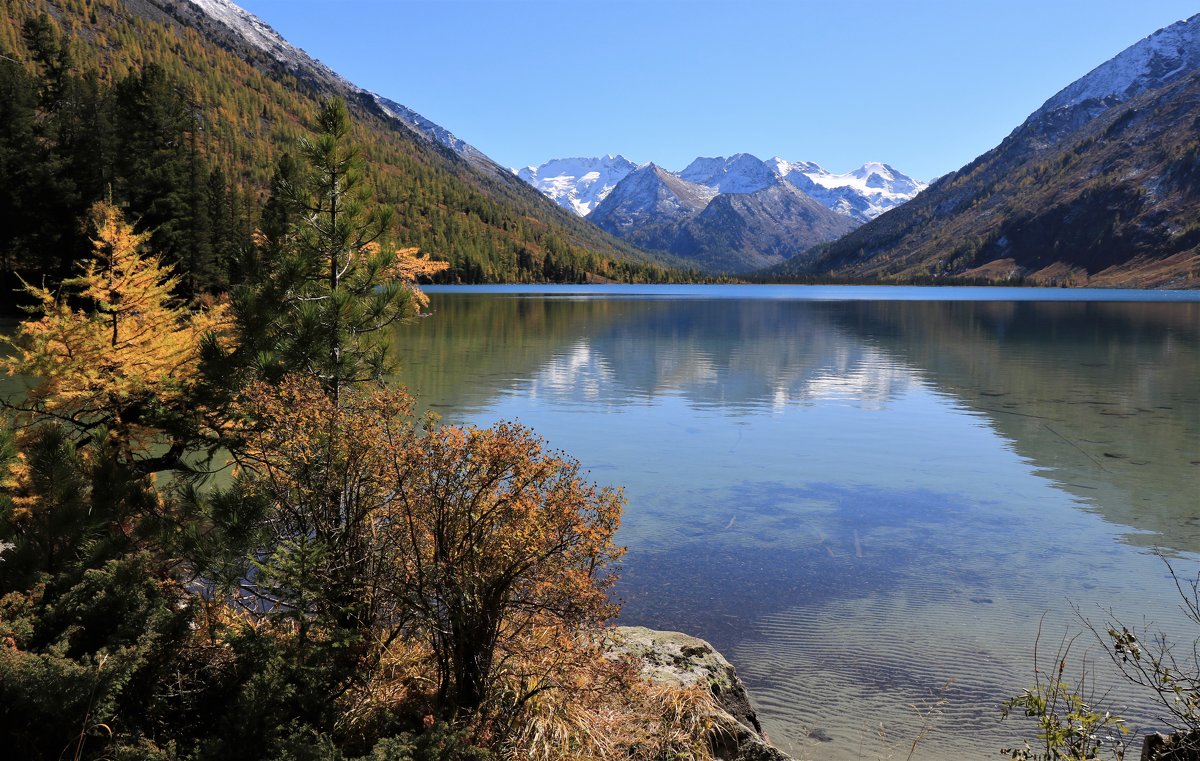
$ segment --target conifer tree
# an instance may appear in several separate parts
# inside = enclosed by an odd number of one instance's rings
[[[190,404],[189,389],[196,381],[201,343],[224,323],[225,310],[221,307],[189,313],[171,296],[179,278],[159,258],[144,251],[149,233],[135,233],[114,205],[100,202],[92,210],[94,258],[81,263],[79,276],[65,282],[62,290],[26,284],[25,290],[34,303],[29,311],[38,317],[22,322],[10,342],[16,351],[0,360],[0,370],[11,375],[37,378],[23,401],[15,406],[19,420],[26,425],[51,420],[66,424],[77,444],[88,444],[103,436],[113,441],[124,463],[147,472],[178,466],[188,443],[180,426],[183,418],[200,413]],[[150,455],[165,437],[170,439],[167,453]],[[86,310],[72,306],[75,301],[85,303]],[[195,434],[195,423],[185,424]]]
[[[244,316],[255,314],[260,319],[242,322],[257,332],[246,344],[255,348],[269,375],[292,369],[318,378],[335,403],[346,385],[380,379],[388,369],[387,338],[383,329],[423,307],[423,297],[414,286],[417,277],[438,272],[448,265],[418,257],[416,248],[390,252],[379,245],[391,222],[391,214],[371,203],[373,194],[365,179],[361,150],[350,138],[351,123],[345,102],[335,99],[325,104],[318,117],[316,137],[300,141],[300,152],[308,166],[289,178],[282,163],[275,180],[281,196],[275,199],[268,220],[275,225],[290,221],[287,231],[261,241],[274,257],[269,278],[240,302]]]

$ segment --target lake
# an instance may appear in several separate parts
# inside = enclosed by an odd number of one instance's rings
[[[1200,293],[1026,289],[804,287],[800,286],[562,287],[430,288],[432,314],[395,334],[404,383],[449,422],[521,421],[582,462],[595,482],[624,486],[628,504],[618,539],[628,547],[618,591],[623,604],[620,622],[685,631],[709,640],[737,665],[773,741],[800,759],[905,758],[919,736],[916,759],[988,758],[1034,732],[1018,718],[999,722],[999,703],[1032,683],[1034,642],[1042,626],[1041,661],[1047,667],[1064,634],[1081,630],[1079,614],[1099,623],[1111,612],[1134,624],[1147,618],[1190,644],[1198,632],[1182,618],[1167,567],[1151,548],[1162,548],[1182,573],[1195,575],[1200,548]],[[1134,725],[1156,725],[1155,713],[1141,697],[1118,686],[1114,696]],[[1103,674],[1104,654],[1090,634],[1072,646],[1068,677],[1084,655]]]

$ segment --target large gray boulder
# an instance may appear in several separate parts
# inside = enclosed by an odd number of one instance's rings
[[[713,754],[725,761],[794,761],[770,744],[763,732],[745,688],[732,665],[706,641],[680,632],[659,631],[641,627],[616,627],[610,651],[616,656],[629,656],[645,678],[660,684],[682,687],[704,684],[709,689],[719,706],[718,712],[711,717],[718,731],[713,736]]]

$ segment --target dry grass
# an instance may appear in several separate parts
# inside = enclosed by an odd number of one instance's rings
[[[577,691],[555,690],[542,693],[527,703],[516,725],[517,729],[505,745],[504,756],[515,761],[552,761],[569,758],[579,761],[600,761],[616,758],[656,760],[707,761],[713,758],[710,739],[723,729],[713,720],[718,708],[712,695],[702,686],[679,688],[654,684],[629,673],[614,687]],[[609,661],[609,668],[620,667]]]

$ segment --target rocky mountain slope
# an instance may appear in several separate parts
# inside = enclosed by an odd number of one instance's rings
[[[718,193],[713,189],[687,181],[653,164],[647,164],[636,169],[620,182],[597,206],[589,216],[594,224],[639,246],[659,250],[670,250],[676,235],[676,226],[702,211]]]
[[[999,145],[959,170],[940,179],[912,201],[885,214],[817,252],[810,261],[785,264],[772,273],[788,276],[809,274],[916,281],[972,280],[1096,286],[1197,287],[1200,280],[1200,21],[1200,14],[1164,29],[1139,42],[1052,97]]]
[[[591,213],[588,219],[605,230],[643,248],[668,252],[711,272],[741,272],[782,262],[798,255],[817,244],[846,233],[856,225],[850,218],[834,213],[772,173],[757,181],[742,175],[722,171],[715,165],[693,166],[690,175],[712,184],[693,182],[649,163],[629,173]],[[722,186],[739,191],[720,192]]]
[[[778,179],[770,185],[750,193],[723,193],[718,195],[697,215],[685,222],[669,252],[696,263],[705,270],[742,272],[763,267],[779,261],[803,260],[807,251],[820,242],[838,238],[853,229],[857,224],[848,217],[834,213],[809,196],[788,183]]]

